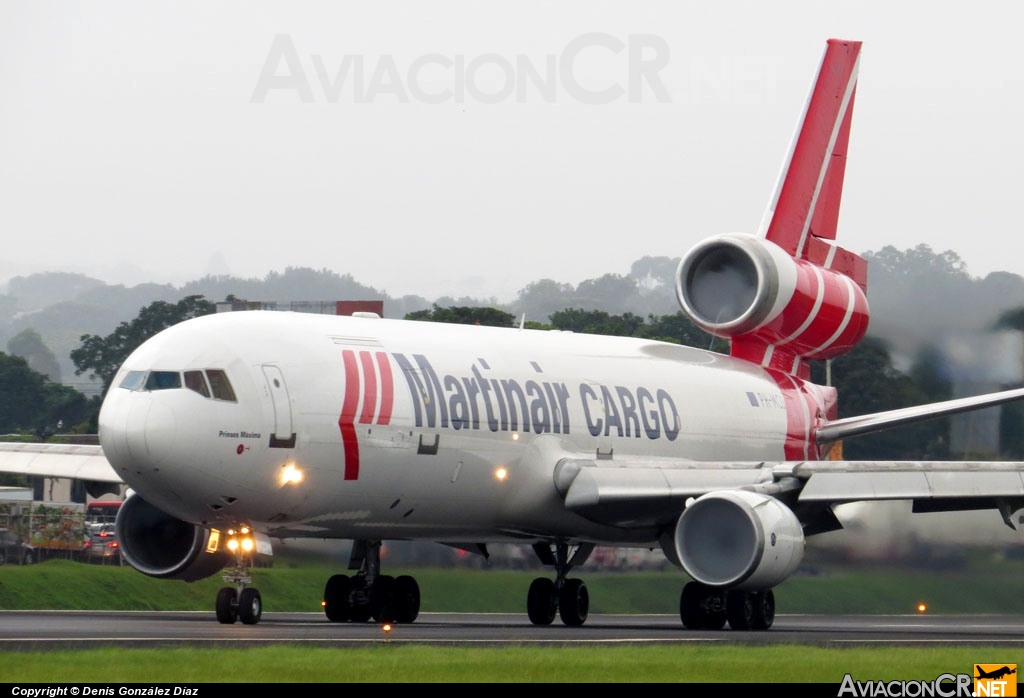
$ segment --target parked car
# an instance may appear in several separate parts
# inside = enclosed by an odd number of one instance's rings
[[[32,545],[23,541],[15,532],[8,529],[0,529],[0,565],[7,564],[31,564],[34,560],[34,549]]]
[[[120,554],[119,545],[112,526],[106,526],[90,534],[86,539],[83,549],[84,559],[89,562],[120,564]]]

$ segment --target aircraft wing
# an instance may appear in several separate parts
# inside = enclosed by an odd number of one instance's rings
[[[99,445],[74,444],[16,443],[0,442],[0,471],[5,472],[48,477],[71,478],[94,482],[115,483],[123,482],[110,465]]]
[[[737,462],[619,461],[564,458],[556,468],[556,484],[567,508],[600,523],[622,526],[666,525],[675,521],[688,500],[718,490],[736,489],[757,492],[788,500],[798,510],[821,512],[821,508],[854,501],[913,500],[916,512],[997,509],[1011,528],[1010,513],[1024,507],[1024,462],[944,461],[847,461]]]

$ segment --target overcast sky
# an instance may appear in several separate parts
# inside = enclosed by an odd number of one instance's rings
[[[406,294],[510,298],[527,283],[544,278],[571,283],[628,268],[643,255],[678,257],[707,234],[756,230],[828,37],[864,41],[840,229],[840,242],[857,252],[925,244],[958,252],[976,277],[998,270],[1024,274],[1019,225],[1024,187],[1024,62],[1021,51],[1024,4],[1013,2],[616,2],[138,2],[66,3],[6,0],[0,9],[0,281],[36,271],[79,271],[113,283],[184,282],[212,272],[255,278],[291,266],[331,269],[395,296]]]

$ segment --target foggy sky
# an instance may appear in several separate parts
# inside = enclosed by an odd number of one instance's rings
[[[1000,270],[1024,274],[1024,256],[1015,253],[1024,154],[1019,43],[1023,6],[1007,1],[980,4],[811,2],[481,3],[474,2],[280,3],[265,2],[45,3],[18,0],[0,4],[0,229],[3,233],[0,280],[37,271],[79,271],[113,283],[168,282],[180,284],[210,272],[255,278],[291,266],[331,269],[388,293],[509,299],[527,283],[544,278],[573,283],[609,272],[628,273],[630,263],[646,255],[677,257],[708,234],[757,228],[828,37],[863,40],[839,241],[857,252],[925,244],[958,252],[976,277]]]

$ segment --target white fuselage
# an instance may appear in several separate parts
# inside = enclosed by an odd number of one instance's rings
[[[451,543],[559,537],[611,544],[655,541],[656,531],[612,528],[589,522],[564,508],[553,481],[554,466],[563,457],[737,461],[783,460],[787,433],[808,432],[814,414],[795,415],[791,397],[769,373],[742,361],[683,346],[645,340],[567,333],[268,311],[249,311],[205,316],[176,325],[146,342],[127,359],[108,393],[100,415],[100,437],[106,457],[131,488],[164,511],[191,523],[219,527],[245,522],[272,536],[367,539],[426,539]],[[189,388],[131,389],[119,386],[131,372],[199,372],[213,369],[225,371],[236,400],[214,399]]]

